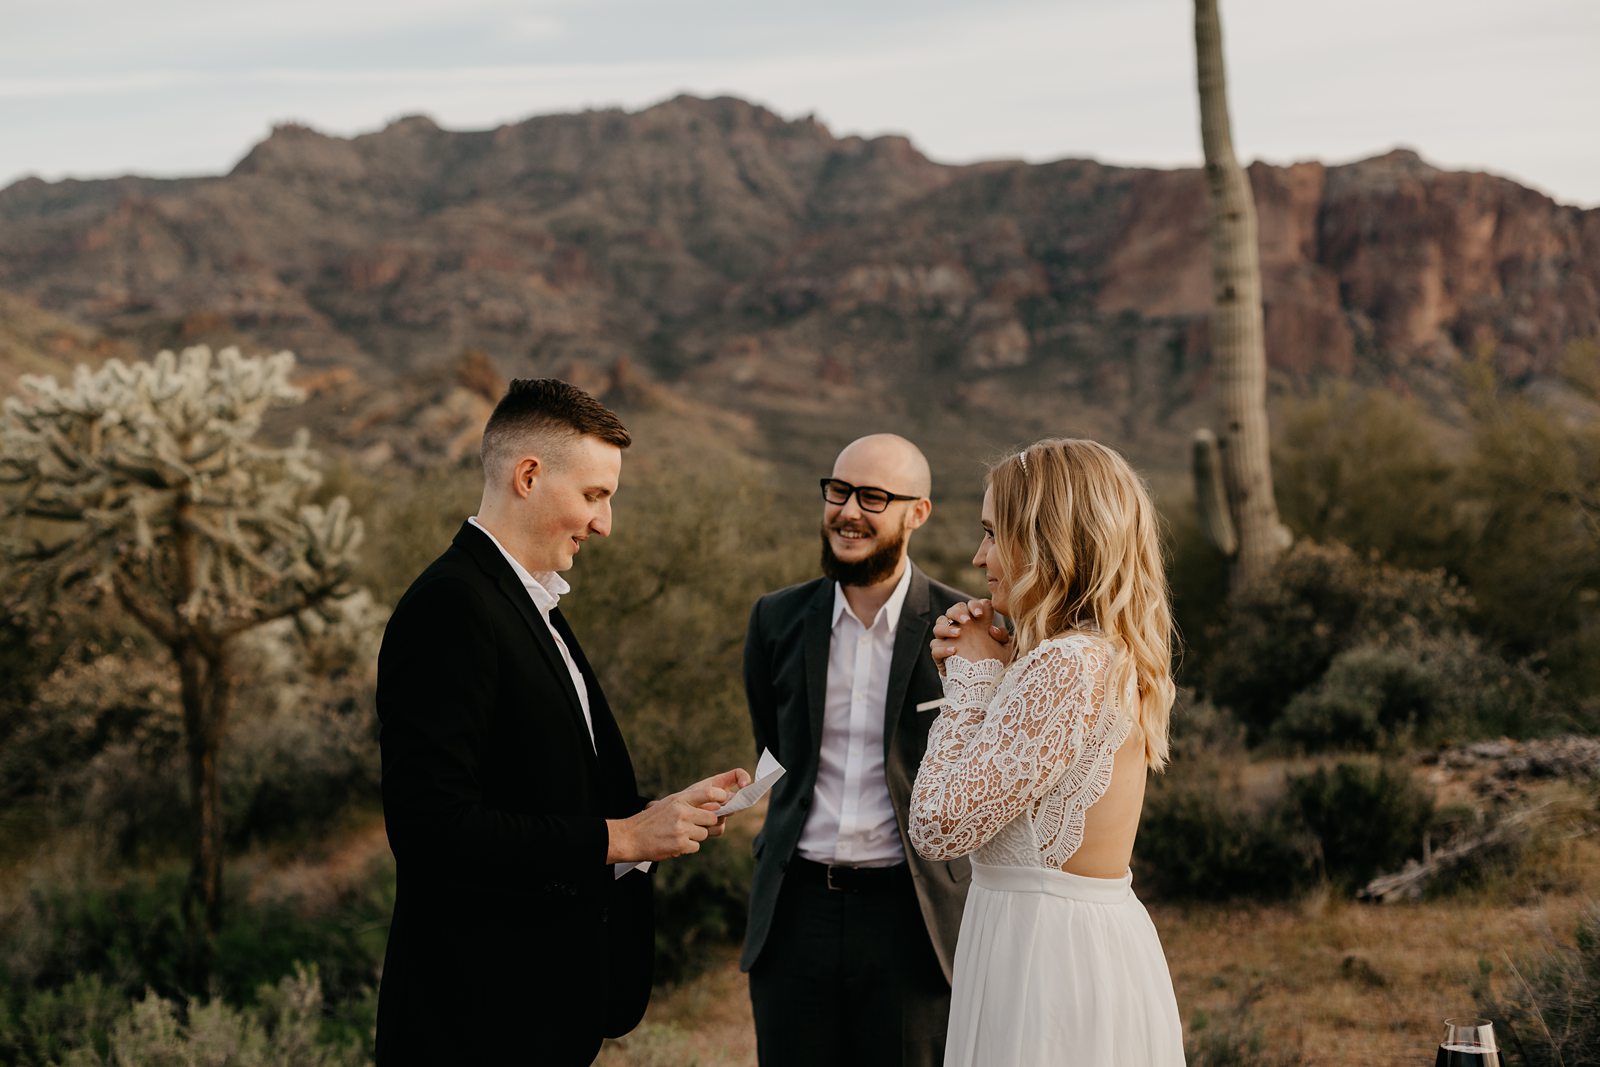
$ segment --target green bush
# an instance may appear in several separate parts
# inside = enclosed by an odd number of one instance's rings
[[[1181,764],[1193,758],[1204,760],[1236,760],[1245,758],[1246,740],[1244,726],[1232,713],[1209,702],[1193,700],[1191,692],[1180,689],[1172,713],[1169,737],[1173,758]]]
[[[251,901],[238,874],[228,885],[229,904],[218,940],[212,986],[206,990],[187,989],[181,967],[186,942],[180,908],[185,875],[177,868],[111,882],[80,873],[34,887],[0,929],[0,1062],[46,1063],[71,1041],[103,1051],[109,1002],[123,1006],[142,991],[179,1003],[214,991],[242,1009],[258,1007],[258,998],[304,961],[316,961],[319,1023],[326,1035],[344,1042],[368,1043],[375,1014],[374,997],[393,900],[393,868],[377,863],[366,879],[314,905],[300,898]]]
[[[1325,877],[1347,891],[1368,883],[1377,874],[1398,869],[1406,860],[1421,854],[1424,836],[1434,821],[1434,797],[1415,782],[1410,773],[1401,767],[1371,762],[1345,762],[1288,780],[1289,801],[1297,819],[1316,839]]]
[[[1382,389],[1353,387],[1340,383],[1305,398],[1287,399],[1273,422],[1277,428],[1272,448],[1275,493],[1282,520],[1299,536],[1315,542],[1348,544],[1361,553],[1372,553],[1395,566],[1428,570],[1460,561],[1465,533],[1460,513],[1459,468],[1447,451],[1445,429],[1415,401]]]
[[[661,864],[655,874],[656,918],[656,982],[674,984],[694,975],[710,961],[707,946],[735,941],[742,937],[747,920],[749,888],[753,870],[753,858],[742,840],[716,840],[707,843],[700,852]]]
[[[1449,729],[1493,730],[1505,723],[1527,732],[1526,712],[1542,700],[1541,683],[1530,671],[1506,663],[1466,632],[1472,601],[1459,584],[1441,571],[1410,571],[1359,558],[1344,546],[1301,543],[1286,553],[1270,577],[1236,597],[1214,640],[1201,685],[1202,695],[1234,711],[1245,725],[1252,744],[1265,740],[1299,694],[1307,694],[1285,728],[1290,738],[1306,745],[1369,743],[1422,715],[1436,717]],[[1470,707],[1461,690],[1497,678],[1499,688]],[[1432,715],[1441,698],[1423,692],[1441,678],[1450,690],[1449,715]],[[1321,693],[1315,689],[1346,652],[1352,654]],[[1471,677],[1451,677],[1465,666]],[[1505,709],[1496,708],[1495,698],[1509,702]],[[1419,666],[1401,661],[1408,654]]]
[[[1421,851],[1423,838],[1434,822],[1434,798],[1403,769],[1372,762],[1347,762],[1287,780],[1283,787],[1251,796],[1222,772],[1226,764],[1209,752],[1151,782],[1135,848],[1134,867],[1137,880],[1161,898],[1200,900],[1271,900],[1287,898],[1313,885],[1322,877],[1344,889],[1353,888]]]
[[[1162,898],[1204,900],[1252,899],[1268,900],[1285,898],[1311,883],[1315,875],[1315,842],[1282,805],[1270,806],[1251,802],[1236,788],[1227,787],[1217,775],[1188,770],[1182,778],[1154,782],[1147,797],[1134,854],[1135,880]]]
[[[186,845],[191,835],[191,814],[176,685],[166,652],[133,636],[71,635],[67,653],[38,685],[29,702],[5,709],[4,745],[0,747],[0,799],[46,814],[57,826],[87,825],[112,854],[126,860],[157,858]],[[377,801],[379,771],[371,677],[381,613],[366,600],[344,604],[349,624],[297,635],[287,622],[247,637],[235,667],[254,682],[241,691],[222,758],[221,785],[226,836],[232,844],[281,839],[324,828],[353,803],[370,807]]]
[[[1291,697],[1280,719],[1271,726],[1270,736],[1300,750],[1397,748],[1413,744],[1430,745],[1479,737],[1526,736],[1552,732],[1570,724],[1572,718],[1557,707],[1543,678],[1523,665],[1513,664],[1486,649],[1477,638],[1460,632],[1419,639],[1403,645],[1368,642],[1339,652],[1319,681]]]
[[[1512,966],[1505,992],[1500,996],[1480,994],[1480,1011],[1495,1023],[1503,1061],[1510,1067],[1572,1067],[1600,1062],[1600,908],[1592,907],[1580,918],[1574,945],[1546,944],[1540,958],[1524,962],[1523,967]]]
[[[0,997],[0,1061],[18,1067],[41,1067],[59,1062],[71,1052],[80,1056],[91,1050],[102,1055],[109,1049],[108,1040],[112,1026],[127,1009],[128,999],[121,990],[108,986],[97,974],[78,975],[61,987],[45,990],[31,996],[19,993]]]
[[[294,973],[257,991],[253,1006],[238,1009],[218,999],[175,1002],[148,992],[113,1023],[105,1033],[72,1048],[58,1061],[62,1067],[193,1067],[197,1064],[224,1064],[233,1067],[354,1067],[370,1061],[369,1052],[358,1042],[328,1038],[323,1026],[324,995],[315,967],[296,967]]]
[[[1287,401],[1277,418],[1273,457],[1278,506],[1286,524],[1302,538],[1341,542],[1403,568],[1445,568],[1472,592],[1471,630],[1518,658],[1536,658],[1562,688],[1581,701],[1600,691],[1600,554],[1595,522],[1600,472],[1600,423],[1501,380],[1488,353],[1460,368],[1465,418],[1448,427],[1417,403],[1384,390],[1334,387],[1307,399]],[[1571,387],[1591,400],[1600,400],[1595,344],[1574,344],[1562,369]]]
[[[1209,661],[1217,641],[1227,638],[1222,622],[1229,600],[1229,562],[1215,548],[1201,526],[1193,496],[1178,496],[1169,503],[1161,499],[1164,555],[1166,559],[1174,624],[1180,637],[1176,674],[1182,686],[1203,685],[1204,665]]]
[[[1252,1021],[1250,1008],[1262,993],[1258,987],[1246,993],[1236,1004],[1214,1016],[1202,1010],[1195,1011],[1186,1030],[1185,1053],[1188,1067],[1297,1067],[1306,1062],[1299,1047],[1274,1049],[1266,1043],[1260,1026]]]

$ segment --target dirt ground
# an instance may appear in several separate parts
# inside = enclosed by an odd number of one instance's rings
[[[1264,1051],[1299,1052],[1305,1065],[1362,1064],[1369,1067],[1429,1064],[1447,1017],[1474,1013],[1475,989],[1487,982],[1499,989],[1518,980],[1512,970],[1554,941],[1571,944],[1580,912],[1600,897],[1600,842],[1592,836],[1564,841],[1542,859],[1538,870],[1511,875],[1506,883],[1429,904],[1361,905],[1324,891],[1290,904],[1256,907],[1149,905],[1169,959],[1185,1030],[1230,1024],[1259,1032]],[[639,1030],[603,1050],[601,1067],[745,1067],[755,1064],[754,1039],[745,980],[729,947],[699,978],[657,996]]]

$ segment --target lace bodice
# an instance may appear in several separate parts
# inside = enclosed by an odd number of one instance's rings
[[[1082,844],[1085,813],[1105,794],[1111,780],[1115,754],[1128,737],[1133,724],[1107,686],[1115,648],[1100,634],[1079,632],[1045,640],[1007,669],[997,660],[970,661],[955,655],[945,661],[944,703],[929,734],[927,750],[916,777],[908,826],[910,841],[923,857],[944,860],[975,852],[981,862],[1004,866],[1061,868]]]

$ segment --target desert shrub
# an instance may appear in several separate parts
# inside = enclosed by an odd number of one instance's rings
[[[483,487],[481,470],[475,457],[467,462],[407,470],[398,484],[388,468],[379,477],[365,472],[346,461],[330,465],[321,494],[346,496],[366,522],[367,548],[355,563],[352,577],[382,604],[393,605],[425,567],[446,550],[463,522],[477,511]]]
[[[1206,760],[1244,758],[1246,737],[1243,725],[1230,711],[1207,701],[1194,699],[1191,691],[1180,689],[1172,712],[1169,739],[1174,759],[1180,763],[1196,757]]]
[[[1382,389],[1353,387],[1340,382],[1309,397],[1286,400],[1274,423],[1277,428],[1272,448],[1275,492],[1282,520],[1301,537],[1320,543],[1340,542],[1400,567],[1424,569],[1446,567],[1461,558],[1463,529],[1458,506],[1458,466],[1446,450],[1446,430],[1415,401]]]
[[[693,976],[710,961],[705,947],[742,938],[748,915],[748,894],[754,864],[750,851],[742,839],[709,841],[697,854],[660,864],[654,874],[656,902],[656,982],[672,984]]]
[[[183,875],[174,868],[160,873],[113,882],[79,871],[33,885],[4,923],[0,974],[8,988],[43,990],[67,985],[82,975],[96,975],[122,996],[131,996],[147,986],[169,995],[181,991],[177,970],[183,927],[178,906],[183,889]]]
[[[79,1045],[60,1058],[61,1067],[190,1067],[195,1064],[226,1064],[238,1067],[357,1067],[370,1059],[358,1042],[329,1040],[322,1027],[324,995],[315,967],[297,967],[294,973],[258,991],[253,1005],[239,1009],[217,999],[179,1003],[148,992],[111,1025],[104,1038]]]
[[[1571,1067],[1598,1062],[1600,1046],[1600,908],[1591,907],[1579,920],[1574,945],[1546,944],[1538,957],[1513,966],[1503,993],[1496,995],[1484,990],[1480,995],[1480,1011],[1495,1023],[1503,1060],[1511,1067]]]
[[[192,827],[178,697],[166,653],[134,635],[77,634],[27,704],[8,710],[5,746],[0,746],[0,798],[44,812],[58,825],[88,826],[111,854],[128,860],[158,856],[186,843]],[[339,604],[339,622],[297,633],[287,620],[241,638],[237,668],[257,683],[241,689],[220,764],[225,832],[230,843],[279,839],[322,828],[353,803],[376,804],[378,789],[376,722],[372,707],[372,667],[383,614],[364,596]]]
[[[108,1004],[113,998],[122,1006],[142,992],[177,1002],[212,992],[243,1009],[271,1005],[258,999],[305,960],[317,962],[318,1016],[323,1031],[343,1041],[368,1042],[376,1008],[373,1000],[393,901],[393,869],[388,863],[376,864],[365,879],[314,903],[300,898],[251,900],[239,875],[227,886],[232,903],[218,937],[213,985],[202,991],[187,987],[181,965],[185,934],[180,913],[185,875],[176,865],[152,874],[110,880],[90,872],[77,872],[35,885],[0,924],[0,1051],[12,1050],[10,1062],[45,1062],[50,1055],[39,1034],[49,1030],[104,1050]]]
[[[1458,482],[1470,535],[1459,562],[1452,565],[1472,589],[1479,609],[1475,619],[1481,631],[1521,655],[1545,656],[1554,674],[1578,693],[1600,692],[1600,541],[1600,420],[1575,416],[1496,379],[1487,360],[1468,368],[1472,442]],[[1596,382],[1597,348],[1591,343],[1573,348],[1565,366],[1570,382],[1594,400],[1600,400]]]
[[[282,712],[242,725],[233,736],[235,743],[223,763],[227,775],[224,799],[228,838],[235,843],[270,840],[324,830],[354,804],[375,805],[379,795],[379,768],[375,714],[367,701],[352,707],[313,705],[299,712]]]
[[[1187,767],[1156,780],[1147,796],[1134,857],[1135,881],[1167,899],[1222,900],[1241,898],[1269,900],[1287,897],[1310,883],[1315,877],[1315,842],[1282,804],[1254,802],[1216,774]]]
[[[1344,546],[1301,543],[1284,556],[1269,578],[1236,596],[1214,642],[1201,685],[1203,695],[1233,710],[1245,724],[1252,742],[1263,740],[1288,701],[1322,677],[1339,653],[1362,644],[1385,643],[1407,646],[1426,636],[1461,632],[1471,601],[1457,583],[1441,572],[1408,571],[1361,559]]]
[[[1511,663],[1484,647],[1479,639],[1461,631],[1440,636],[1416,638],[1404,644],[1367,643],[1347,649],[1336,655],[1321,678],[1289,700],[1280,719],[1271,726],[1270,736],[1301,750],[1347,749],[1370,750],[1502,735],[1527,736],[1569,728],[1572,720],[1551,695],[1545,679],[1524,665]]]
[[[1299,1067],[1306,1062],[1299,1047],[1273,1048],[1267,1043],[1261,1026],[1253,1021],[1250,1009],[1263,991],[1257,988],[1249,991],[1234,1004],[1214,1015],[1201,1010],[1194,1011],[1186,1030],[1185,1054],[1189,1067]]]
[[[1175,495],[1157,500],[1161,511],[1163,540],[1174,623],[1180,639],[1176,672],[1181,685],[1200,685],[1215,645],[1227,635],[1221,624],[1229,599],[1229,561],[1216,550],[1201,526],[1193,496]]]
[[[1416,712],[1416,703],[1430,700],[1426,672],[1403,650],[1364,646],[1337,655],[1322,679],[1291,697],[1280,718],[1270,727],[1270,735],[1297,749],[1312,752],[1329,749],[1371,750],[1384,739],[1384,719],[1408,720]]]
[[[127,1010],[128,1000],[121,990],[107,985],[98,974],[79,975],[65,985],[30,995],[22,993],[0,997],[0,1061],[18,1067],[39,1067],[60,1062],[70,1052],[81,1055],[90,1049],[103,1055],[113,1023]]]
[[[1435,799],[1402,767],[1374,762],[1343,762],[1288,781],[1289,801],[1297,819],[1316,839],[1325,877],[1347,890],[1356,888],[1382,872],[1398,869],[1406,860],[1422,853],[1424,836],[1434,821]]]
[[[1466,419],[1448,427],[1416,403],[1382,390],[1336,386],[1308,399],[1286,401],[1276,421],[1273,457],[1279,510],[1291,530],[1314,541],[1338,541],[1401,568],[1444,569],[1461,579],[1473,595],[1472,631],[1507,650],[1512,659],[1537,658],[1563,688],[1579,699],[1600,691],[1600,617],[1594,592],[1600,585],[1595,519],[1600,473],[1600,424],[1501,379],[1488,356],[1468,361],[1461,370]],[[1573,346],[1562,369],[1569,385],[1592,400],[1600,400],[1600,351],[1592,342]]]
[[[10,654],[19,662],[0,692],[0,803],[17,804],[35,800],[54,806],[76,790],[71,774],[105,747],[131,738],[155,707],[176,705],[176,684],[161,663],[164,655],[147,637],[101,623],[86,611],[47,618],[13,619],[6,635],[0,635],[0,661],[0,671],[8,668],[2,658]]]
[[[25,705],[31,701],[51,659],[47,638],[38,625],[19,612],[0,609],[0,740],[4,740],[7,727],[10,723],[12,710]]]

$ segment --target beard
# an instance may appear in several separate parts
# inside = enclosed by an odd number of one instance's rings
[[[829,537],[830,529],[824,522],[821,528],[821,564],[824,575],[844,586],[867,586],[876,584],[890,577],[898,567],[907,537],[907,530],[903,523],[891,537],[882,535],[882,544],[869,555],[857,561],[842,561],[833,551]]]

